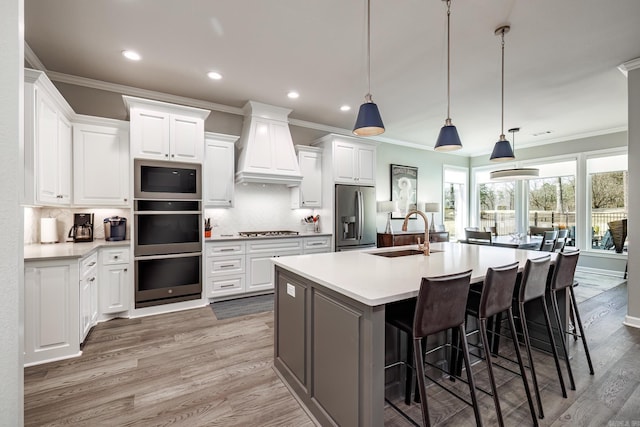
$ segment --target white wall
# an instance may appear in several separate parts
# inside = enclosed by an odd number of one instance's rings
[[[23,332],[24,328],[23,297],[23,259],[22,212],[19,203],[19,190],[23,173],[20,164],[20,147],[22,142],[23,92],[23,55],[24,33],[23,0],[3,0],[0,4],[0,153],[0,188],[2,192],[2,201],[0,205],[0,229],[4,235],[0,247],[0,271],[2,294],[0,304],[0,426],[23,426]]]
[[[631,190],[629,195],[628,236],[630,244],[628,254],[628,264],[629,268],[628,283],[628,312],[626,323],[640,328],[640,270],[637,266],[640,261],[640,256],[634,243],[637,245],[640,240],[640,192]],[[637,183],[640,178],[640,67],[628,72],[628,92],[629,114],[628,118],[629,128],[628,166],[630,183]]]

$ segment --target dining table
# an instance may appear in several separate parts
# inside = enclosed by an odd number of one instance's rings
[[[492,246],[504,247],[520,249],[536,250],[536,249],[540,248],[542,241],[542,236],[531,236],[527,235],[522,237],[516,237],[509,235],[501,235],[499,236],[494,236],[492,239]]]

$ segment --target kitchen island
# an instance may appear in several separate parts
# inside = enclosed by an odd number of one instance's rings
[[[382,426],[384,422],[385,305],[417,296],[422,277],[450,274],[472,269],[471,283],[483,282],[487,268],[504,265],[517,261],[521,271],[528,258],[537,258],[546,254],[533,251],[445,242],[431,244],[432,254],[427,257],[420,255],[387,257],[376,254],[417,248],[411,246],[275,258],[275,301],[274,368],[296,397],[322,425]],[[552,253],[552,263],[556,255]]]

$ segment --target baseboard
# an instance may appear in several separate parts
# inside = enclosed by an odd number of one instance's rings
[[[623,323],[624,325],[640,329],[640,317],[635,317],[627,315],[626,314],[624,322]]]
[[[588,274],[592,274],[608,276],[620,278],[624,278],[624,271],[610,270],[587,267],[578,266],[576,269],[577,272]]]

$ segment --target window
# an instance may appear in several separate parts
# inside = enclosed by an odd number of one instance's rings
[[[528,180],[528,227],[549,227],[569,230],[567,244],[575,247],[576,233],[576,199],[575,195],[576,183],[576,160],[566,161],[531,166],[540,169],[539,178]]]
[[[490,180],[490,171],[477,171],[475,176],[476,186],[476,196],[478,204],[479,214],[479,221],[477,224],[481,230],[491,230],[491,227],[495,227],[496,235],[507,235],[516,232],[515,199],[515,181],[498,182]]]
[[[467,222],[467,169],[462,169],[444,166],[444,188],[442,192],[444,200],[444,224],[445,230],[449,232],[449,240],[456,240],[464,236],[464,228]]]
[[[618,252],[627,251],[624,245],[626,238],[626,224],[628,201],[628,187],[627,154],[587,158],[587,180],[589,200],[588,206],[590,211],[588,217],[591,234],[591,249],[596,250]]]

